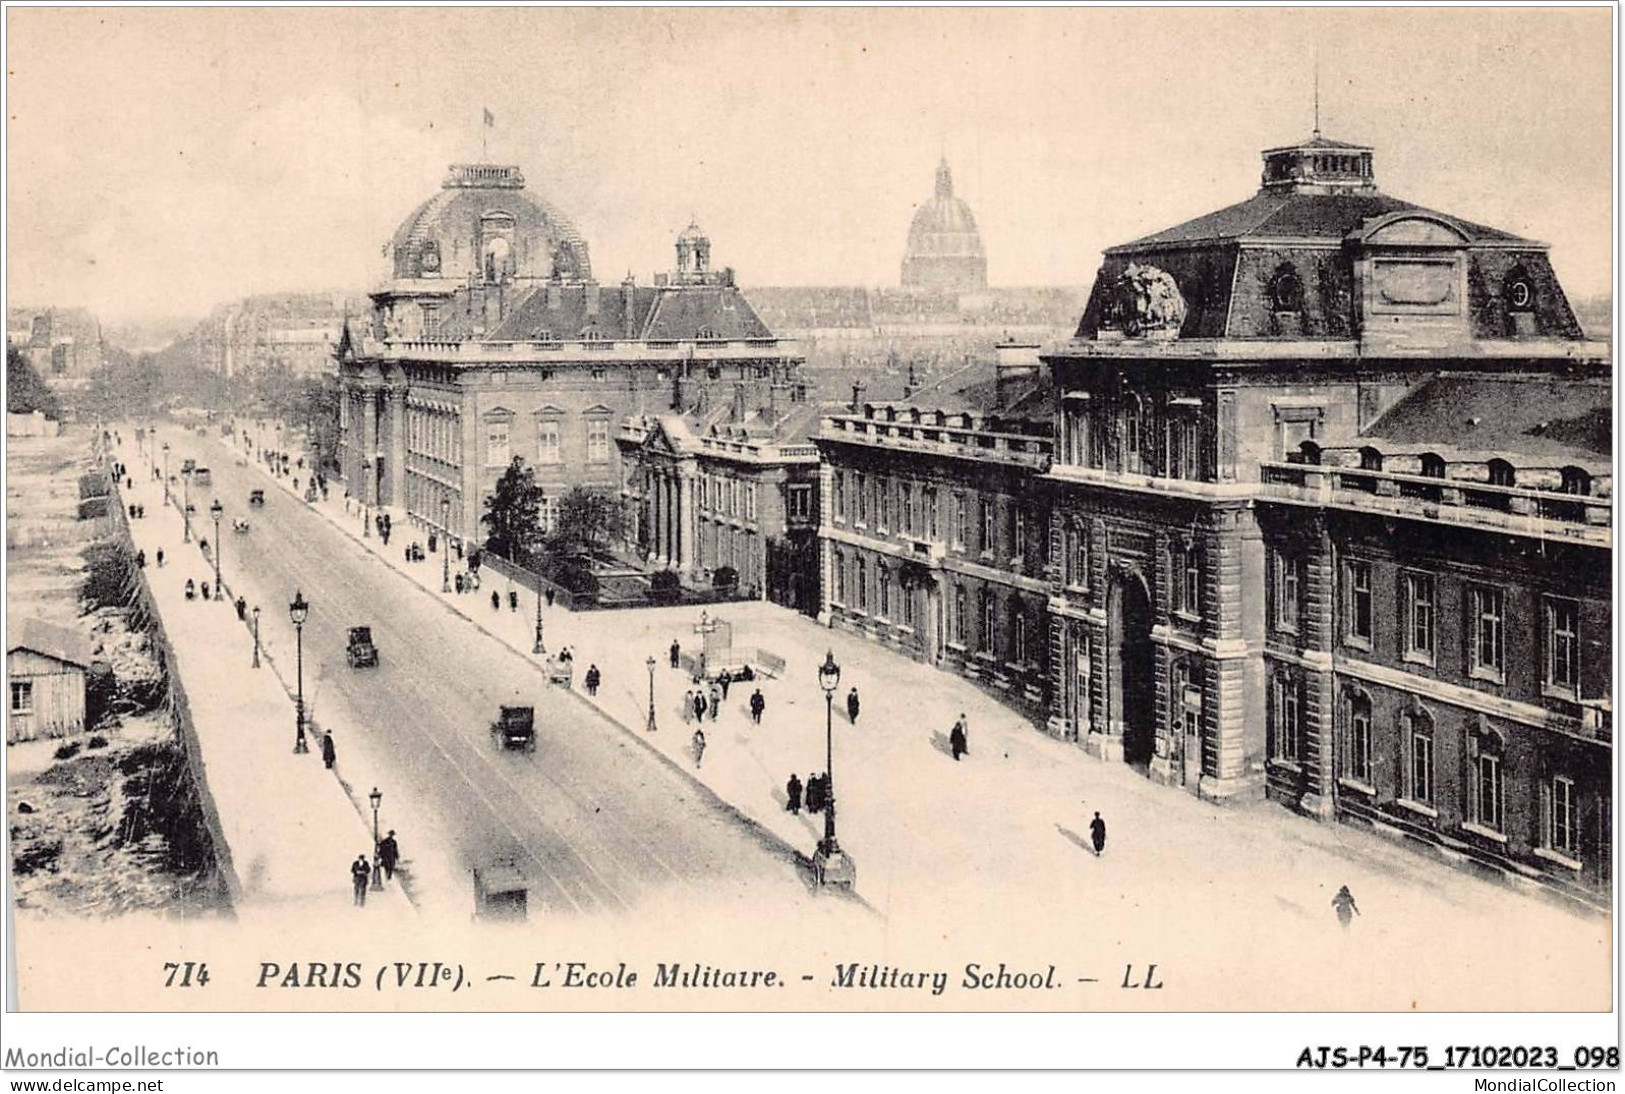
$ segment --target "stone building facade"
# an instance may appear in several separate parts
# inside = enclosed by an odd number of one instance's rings
[[[338,349],[341,388],[340,457],[347,491],[356,498],[462,540],[482,539],[483,502],[515,456],[535,470],[546,524],[563,494],[577,486],[617,493],[624,479],[616,434],[628,414],[687,413],[738,381],[792,383],[801,361],[793,346],[779,340],[762,324],[734,282],[733,270],[712,268],[710,240],[692,224],[676,241],[677,267],[648,286],[628,278],[614,286],[593,280],[587,243],[561,212],[528,192],[517,166],[453,165],[441,191],[408,216],[393,239],[393,277],[372,293],[373,309],[366,321],[346,323]]]
[[[912,402],[876,405],[826,417],[817,441],[823,457],[824,522],[821,531],[824,616],[830,625],[862,633],[913,658],[957,673],[1026,708],[1042,710],[1048,685],[1049,514],[1046,502],[1032,488],[1050,459],[1051,421],[1042,400],[1048,387],[1027,381],[1014,397],[999,392],[999,379],[980,379],[955,391],[924,390]]]
[[[748,410],[750,384],[737,382],[732,406],[719,415],[634,415],[625,420],[618,435],[624,470],[621,497],[627,511],[628,547],[650,566],[675,570],[687,586],[713,588],[719,570],[732,569],[742,595],[769,600],[811,615],[817,611],[816,559],[818,452],[805,436],[818,410],[806,402],[804,388],[766,386],[768,403]]]

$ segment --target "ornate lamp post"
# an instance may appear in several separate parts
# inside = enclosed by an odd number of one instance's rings
[[[260,608],[256,605],[253,609],[254,650],[253,654],[252,667],[257,669],[261,667],[260,652],[261,648],[260,635]]]
[[[162,444],[162,449],[164,460],[163,478],[164,492],[164,501],[166,505],[170,503],[169,480],[169,460],[170,444],[166,441]]]
[[[221,556],[223,552],[223,543],[220,533],[220,522],[224,511],[221,503],[217,497],[210,506],[210,513],[213,518],[215,534],[213,549],[213,557],[215,576],[215,600],[223,600],[223,594],[221,590]]]
[[[368,493],[367,484],[370,478],[371,459],[364,456],[362,460],[363,473],[361,486],[363,537],[369,539],[371,535],[370,526],[370,517],[366,500]]]
[[[540,575],[538,575],[538,586],[536,592],[536,602],[535,631],[533,649],[533,654],[537,656],[545,655],[544,634],[544,625],[542,613],[542,602],[543,594]]]
[[[372,809],[374,837],[374,849],[371,888],[376,891],[383,889],[381,862],[379,851],[380,842],[379,831],[379,811],[383,795],[378,788],[374,786],[368,797]]]
[[[183,467],[182,479],[183,487],[183,542],[191,542],[190,520],[195,508],[189,499],[191,475],[185,472]]]
[[[296,591],[296,596],[289,606],[290,618],[296,629],[296,743],[294,749],[294,753],[308,753],[305,729],[305,713],[302,682],[302,628],[308,617],[310,606],[300,591]]]
[[[651,656],[645,661],[649,676],[649,695],[646,731],[651,733],[657,731],[655,699],[654,694],[654,679],[657,660]]]
[[[442,536],[441,551],[443,558],[443,580],[442,593],[448,593],[452,591],[452,586],[449,571],[450,548],[449,527],[449,510],[450,504],[449,497],[442,497]]]
[[[850,857],[841,850],[837,841],[835,815],[836,796],[834,790],[832,752],[833,730],[833,695],[840,682],[840,669],[833,656],[833,651],[828,651],[825,662],[818,668],[818,681],[826,696],[826,758],[824,814],[825,824],[824,838],[819,842],[813,860],[815,875],[820,885],[852,889],[855,881],[855,867]]]

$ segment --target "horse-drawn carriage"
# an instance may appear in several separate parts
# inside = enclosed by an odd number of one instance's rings
[[[497,747],[505,749],[517,749],[534,752],[536,744],[534,706],[504,705],[500,707],[499,717],[490,728]]]

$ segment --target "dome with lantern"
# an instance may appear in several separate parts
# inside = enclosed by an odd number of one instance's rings
[[[901,276],[903,288],[939,291],[976,292],[986,289],[986,255],[975,217],[967,204],[954,195],[951,171],[945,159],[937,167],[934,197],[918,208],[911,223]]]

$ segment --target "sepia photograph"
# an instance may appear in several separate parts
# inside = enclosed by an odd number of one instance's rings
[[[6,7],[6,427],[5,1067],[19,1073],[428,1066],[446,1049],[413,1015],[499,1014],[508,1033],[481,1066],[546,1067],[528,1029],[561,1043],[576,1016],[740,1016],[794,1036],[857,1018],[927,1014],[923,1038],[791,1053],[779,1067],[969,1065],[974,1015],[1059,1021],[1042,1066],[1619,1070],[1613,873],[1615,8]],[[264,1036],[354,1018],[392,1046]],[[597,1054],[597,1067],[674,1065],[648,1042]],[[68,1021],[143,1021],[148,1048]],[[768,1037],[724,1034],[743,1067]],[[1336,1032],[1271,1035],[1276,1016]]]

